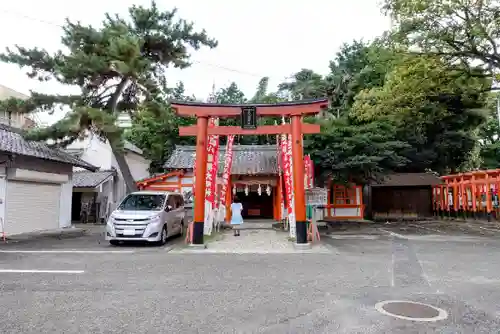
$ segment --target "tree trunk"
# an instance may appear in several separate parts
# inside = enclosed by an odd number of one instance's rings
[[[127,194],[138,190],[137,184],[136,183],[132,175],[128,164],[126,161],[124,152],[116,149],[113,145],[111,145],[112,149],[112,152],[114,155],[121,173],[124,179],[126,186],[127,190]]]
[[[110,141],[111,147],[121,173],[124,179],[126,186],[127,190],[127,194],[138,190],[136,183],[132,175],[128,164],[125,158],[125,152],[121,150],[116,149],[115,144],[114,146],[115,141]],[[116,108],[118,100],[129,81],[128,77],[124,77],[118,85],[113,95],[108,103],[108,108],[112,114],[117,114]],[[120,140],[124,140],[121,137]]]

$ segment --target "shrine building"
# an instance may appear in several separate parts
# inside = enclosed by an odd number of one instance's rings
[[[279,189],[282,185],[283,177],[279,178],[279,151],[276,145],[234,145],[232,165],[226,201],[227,205],[226,212],[229,213],[229,206],[235,194],[243,205],[243,218],[247,220],[256,219],[271,219],[277,221],[282,217],[280,204],[282,200]],[[139,189],[173,191],[189,195],[193,189],[193,170],[195,162],[196,146],[177,146],[164,165],[165,173],[139,182]],[[360,186],[347,187],[335,185],[330,182],[327,187],[328,191],[328,204],[324,210],[324,218],[335,220],[359,220],[363,219],[364,206],[362,200],[362,190]],[[222,183],[222,174],[224,166],[225,145],[221,145],[219,151],[217,190],[216,198],[218,199]]]

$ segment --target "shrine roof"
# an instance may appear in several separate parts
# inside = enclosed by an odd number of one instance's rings
[[[410,186],[414,187],[423,186],[431,186],[438,185],[443,183],[441,179],[436,174],[432,173],[396,173],[387,175],[383,180],[373,183],[371,187],[385,187]]]
[[[233,145],[233,161],[231,174],[236,175],[270,175],[278,173],[277,149],[276,145]],[[176,148],[169,158],[165,163],[163,167],[167,169],[193,169],[195,161],[195,146],[176,146]],[[221,146],[219,153],[219,162],[218,171],[220,175],[223,171],[224,165],[225,146]]]
[[[323,109],[328,107],[328,98],[322,98],[320,99],[310,99],[295,101],[286,101],[277,103],[227,104],[211,103],[192,101],[170,101],[171,105],[178,115],[183,116],[191,116],[196,115],[199,117],[236,117],[241,115],[242,108],[249,107],[255,107],[257,115],[264,116],[279,116],[302,115],[307,115],[318,114]]]
[[[298,106],[314,104],[324,104],[328,103],[328,98],[312,98],[310,99],[306,99],[294,101],[285,101],[274,103],[213,103],[209,102],[189,101],[181,101],[173,100],[169,102],[173,105],[182,106],[188,106],[208,108],[229,108],[234,107],[238,108],[243,107],[277,107]]]

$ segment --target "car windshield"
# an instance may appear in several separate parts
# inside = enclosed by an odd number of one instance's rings
[[[165,195],[157,194],[130,194],[124,199],[118,208],[120,210],[146,211],[161,211],[166,197]]]

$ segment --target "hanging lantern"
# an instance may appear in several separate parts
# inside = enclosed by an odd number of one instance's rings
[[[244,191],[246,196],[248,196],[249,192],[248,184],[247,186],[246,184]]]
[[[267,195],[270,196],[271,194],[271,187],[268,185],[267,184],[266,191]]]
[[[261,196],[262,192],[261,185],[259,184],[257,191],[258,195]]]
[[[236,195],[236,185],[233,185],[233,187],[232,191],[233,195]]]

